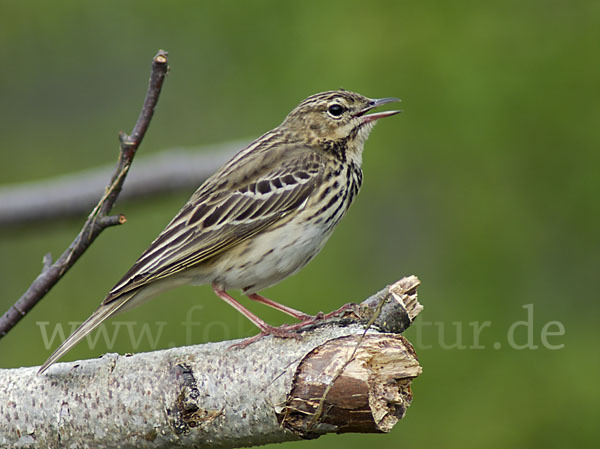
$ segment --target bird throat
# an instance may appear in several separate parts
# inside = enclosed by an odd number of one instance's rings
[[[334,140],[330,139],[324,139],[319,141],[319,147],[324,151],[332,155],[338,160],[343,163],[352,163],[360,167],[362,164],[362,154],[365,142],[372,128],[372,124],[367,124],[355,127],[350,134],[342,138]]]

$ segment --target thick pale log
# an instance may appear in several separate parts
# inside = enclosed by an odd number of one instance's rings
[[[127,356],[108,354],[99,359],[56,364],[44,375],[36,376],[37,367],[0,370],[0,447],[58,448],[63,447],[243,447],[315,437],[331,432],[388,432],[404,414],[412,399],[410,382],[422,372],[409,342],[396,333],[379,331],[373,323],[398,321],[410,324],[421,308],[416,299],[417,278],[410,276],[341,314],[299,332],[299,339],[264,338],[247,346],[230,348],[232,341],[179,348]]]

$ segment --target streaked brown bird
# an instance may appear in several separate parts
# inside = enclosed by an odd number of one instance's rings
[[[135,307],[162,292],[184,284],[211,284],[215,294],[240,311],[265,334],[287,336],[287,329],[270,326],[231,297],[225,290],[241,289],[250,299],[264,303],[303,321],[315,318],[261,296],[257,292],[275,284],[300,270],[320,251],[358,193],[362,182],[361,169],[363,146],[377,119],[397,114],[401,111],[369,112],[378,106],[399,100],[395,98],[370,99],[356,93],[341,90],[324,92],[308,97],[292,110],[282,123],[243,149],[201,185],[179,212],[110,292],[95,312],[61,344],[37,372],[42,373],[103,321],[116,314]]]

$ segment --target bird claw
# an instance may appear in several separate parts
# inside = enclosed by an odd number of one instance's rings
[[[246,338],[241,341],[237,343],[231,344],[231,345],[227,347],[226,351],[228,351],[234,349],[242,349],[251,344],[261,339],[261,338],[266,335],[261,332],[255,336]]]
[[[238,348],[242,349],[266,336],[271,335],[278,338],[292,338],[296,340],[300,340],[301,336],[299,332],[303,327],[313,325],[321,321],[338,316],[341,316],[353,308],[354,304],[345,304],[345,305],[336,310],[326,314],[320,312],[313,316],[307,314],[304,316],[300,317],[301,321],[295,324],[285,324],[277,327],[264,324],[260,333],[252,337],[248,337],[237,343],[230,345],[227,350]]]
[[[263,328],[260,333],[252,337],[245,338],[240,342],[229,345],[228,350],[236,348],[240,348],[241,349],[261,339],[266,336],[271,335],[278,338],[292,338],[296,340],[301,340],[301,335],[296,331],[307,323],[304,321],[293,325],[284,325],[277,327],[268,325]],[[314,317],[309,316],[311,320]]]

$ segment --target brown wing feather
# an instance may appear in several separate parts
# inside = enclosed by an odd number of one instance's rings
[[[308,148],[287,146],[285,153],[278,153],[276,148],[261,156],[262,163],[255,165],[255,173],[248,173],[246,163],[242,174],[235,173],[228,164],[202,185],[114,288],[110,292],[102,304],[108,304],[124,294],[148,284],[199,264],[240,243],[271,226],[302,205],[319,184],[323,165],[319,155]],[[223,182],[223,173],[226,169],[229,182]]]

